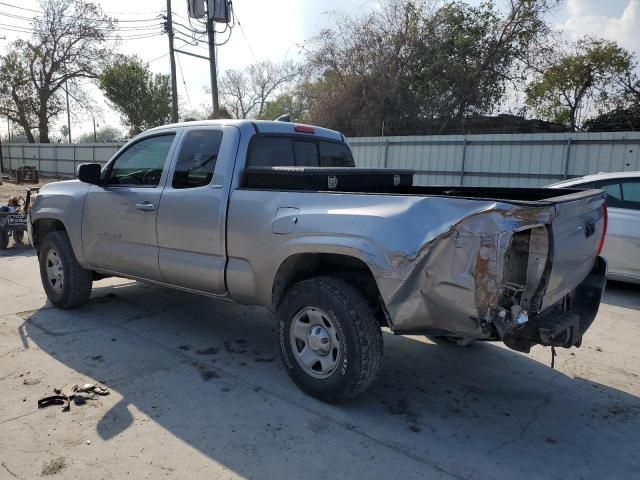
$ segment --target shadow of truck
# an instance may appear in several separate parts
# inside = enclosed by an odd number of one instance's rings
[[[102,288],[98,281],[90,304],[69,312],[50,308],[25,313],[21,333],[26,348],[35,345],[80,374],[103,381],[123,397],[98,420],[97,431],[104,440],[112,440],[135,424],[132,408],[139,410],[174,436],[238,474],[248,478],[319,476],[333,472],[339,477],[390,478],[401,464],[418,473],[428,465],[456,478],[616,478],[630,478],[640,474],[640,461],[636,451],[640,441],[640,400],[631,394],[581,378],[571,378],[533,359],[492,344],[477,344],[470,348],[432,344],[421,338],[384,335],[385,357],[378,380],[365,395],[346,405],[327,405],[304,395],[289,381],[278,359],[274,317],[261,307],[246,307],[137,283]],[[383,447],[384,455],[366,453],[372,444]]]

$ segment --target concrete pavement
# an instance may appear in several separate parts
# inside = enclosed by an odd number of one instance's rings
[[[33,251],[20,247],[0,253],[0,387],[3,394],[0,416],[0,478],[30,479],[47,473],[59,478],[226,478],[347,478],[568,479],[631,478],[640,476],[640,385],[638,377],[640,370],[640,288],[611,284],[599,315],[580,349],[559,350],[555,370],[550,369],[550,349],[538,348],[525,356],[495,344],[477,344],[467,349],[448,344],[437,345],[421,337],[397,337],[385,332],[385,357],[378,381],[365,395],[346,405],[326,405],[303,394],[290,382],[279,362],[273,316],[262,308],[241,306],[125,280],[109,279],[96,282],[91,303],[74,311],[60,311],[47,305]],[[103,381],[113,393],[63,414],[58,406],[37,410],[36,401],[59,385]]]

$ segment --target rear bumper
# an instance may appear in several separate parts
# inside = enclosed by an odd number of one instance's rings
[[[531,346],[538,344],[542,345],[569,348],[574,346],[580,347],[583,336],[595,319],[606,284],[606,277],[607,265],[605,259],[598,256],[590,273],[567,297],[538,314],[529,316],[528,320],[521,324],[512,323],[500,325],[496,323],[500,337],[507,346],[518,351],[529,352]]]

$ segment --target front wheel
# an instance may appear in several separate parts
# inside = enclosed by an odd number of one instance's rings
[[[1,230],[0,231],[0,250],[3,250],[7,248],[9,243],[9,236],[7,231]]]
[[[93,272],[82,268],[77,261],[67,234],[62,231],[55,231],[46,235],[42,242],[39,254],[40,271],[43,287],[50,302],[59,308],[66,309],[74,308],[86,303],[90,296],[92,288]]]
[[[278,309],[280,352],[286,371],[299,388],[313,396],[327,402],[343,402],[351,399],[365,391],[374,380],[381,363],[383,346],[382,335],[378,320],[362,295],[353,285],[333,277],[316,277],[296,284],[287,292]]]

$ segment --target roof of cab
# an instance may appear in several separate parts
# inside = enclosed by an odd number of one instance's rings
[[[182,128],[202,126],[234,126],[241,129],[249,127],[258,133],[271,133],[294,134],[306,135],[310,136],[314,135],[341,141],[346,141],[345,137],[339,132],[321,127],[290,122],[279,121],[259,120],[242,119],[238,120],[230,119],[219,119],[215,120],[207,120],[183,122],[165,125],[148,130],[144,133],[158,131],[173,128]],[[306,133],[296,132],[295,126],[302,126],[311,127],[315,133]]]
[[[549,185],[552,188],[558,188],[605,180],[612,180],[622,178],[636,178],[640,177],[640,171],[624,171],[620,172],[601,172],[601,173],[578,177],[566,180]]]

